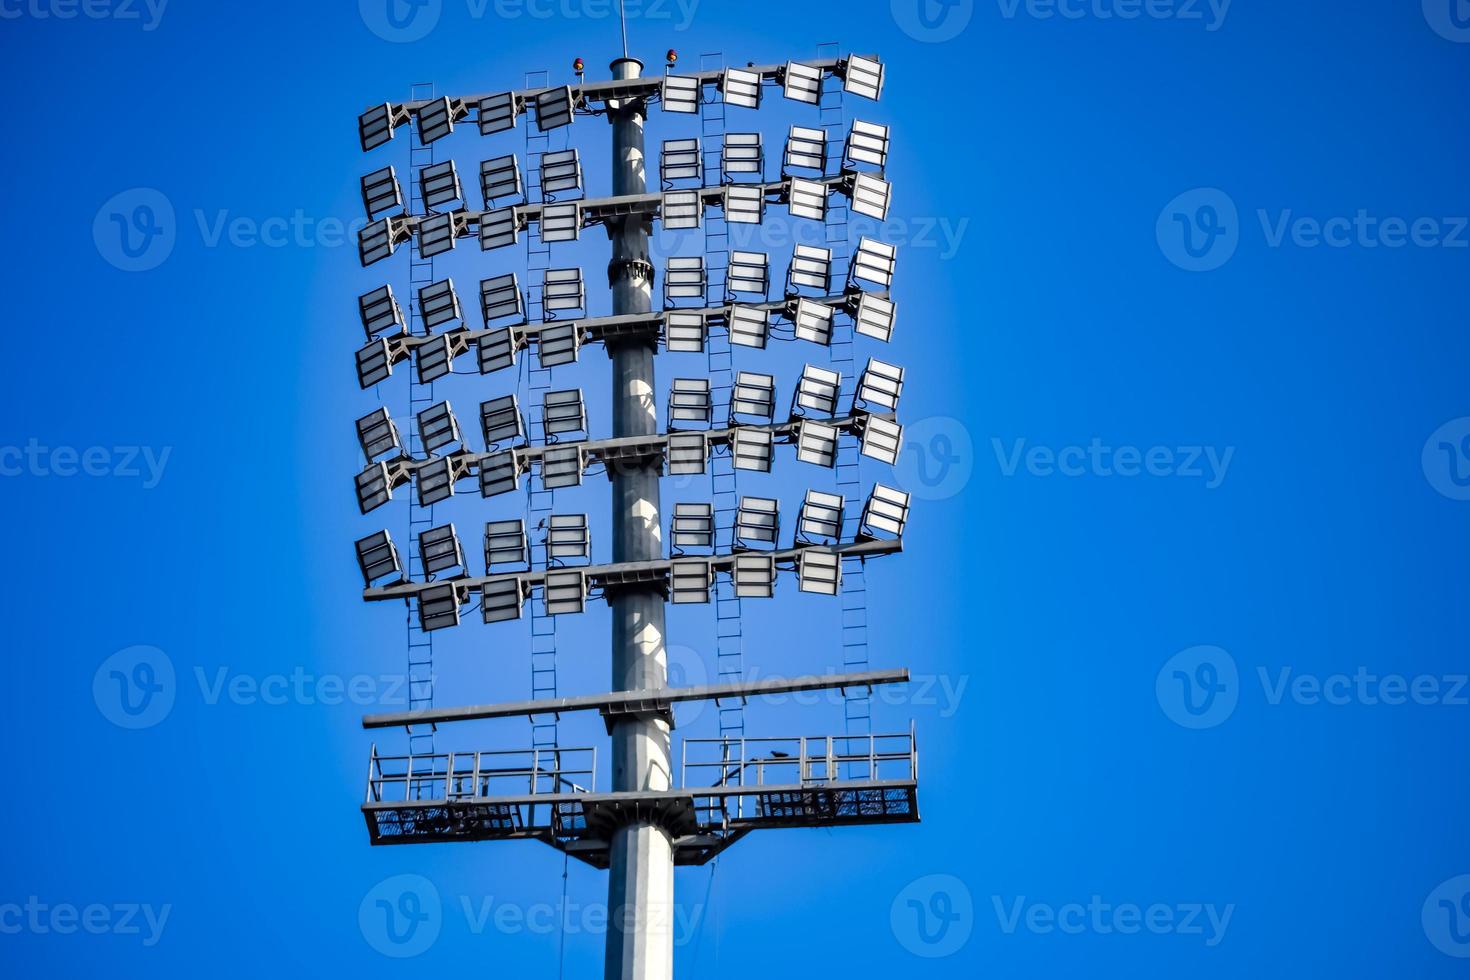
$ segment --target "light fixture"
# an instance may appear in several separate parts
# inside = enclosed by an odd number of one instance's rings
[[[699,111],[701,99],[701,83],[698,78],[686,76],[666,75],[663,80],[662,89],[662,104],[664,111],[682,113],[695,113]]]
[[[517,125],[518,115],[514,93],[506,92],[488,96],[480,100],[478,108],[478,123],[481,136],[487,136],[514,129]]]
[[[803,297],[796,302],[792,317],[795,329],[795,336],[799,339],[806,340],[824,346],[830,346],[834,315],[833,307],[811,299]]]
[[[882,179],[868,174],[858,174],[853,179],[851,192],[852,210],[861,215],[873,218],[879,221],[886,221],[891,204],[891,185]]]
[[[708,424],[712,421],[713,408],[709,380],[703,378],[687,379],[677,378],[673,380],[668,403],[668,422],[696,422]]]
[[[820,221],[824,221],[826,217],[827,193],[826,185],[820,182],[803,178],[793,177],[788,180],[787,195],[789,211],[792,217]]]
[[[403,198],[394,167],[391,166],[364,176],[361,181],[361,192],[366,215],[370,219],[376,218],[381,212],[403,207]]]
[[[669,475],[702,475],[705,471],[709,452],[706,434],[702,432],[673,432],[667,436],[667,462]]]
[[[750,185],[732,185],[725,187],[724,202],[726,221],[731,223],[762,224],[765,204],[764,191],[760,186]]]
[[[480,409],[482,434],[488,450],[503,442],[519,442],[525,439],[525,424],[519,408],[516,395],[512,394],[482,402]]]
[[[748,547],[755,545],[776,548],[780,529],[779,512],[779,501],[773,498],[741,497],[738,504],[734,528],[734,540],[737,545]]]
[[[570,87],[563,87],[545,90],[535,96],[536,115],[538,128],[542,133],[570,125],[574,118],[573,96]]]
[[[544,201],[548,195],[565,191],[581,191],[583,187],[583,173],[578,149],[568,150],[544,153],[540,159],[541,181],[541,189]]]
[[[448,212],[426,216],[420,219],[418,226],[418,245],[420,257],[427,259],[450,251],[455,247],[458,237],[468,229],[468,218],[463,212]]]
[[[715,526],[713,505],[709,503],[679,503],[675,505],[672,526],[672,544],[677,549],[691,548],[704,549],[713,549],[715,541]]]
[[[746,306],[732,306],[727,316],[729,344],[763,349],[767,346],[770,330],[770,311]]]
[[[521,519],[487,522],[485,526],[484,551],[487,574],[495,574],[497,566],[513,565],[520,569],[530,569],[530,553],[525,525]]]
[[[855,399],[859,404],[879,406],[890,411],[895,411],[902,393],[905,372],[903,368],[870,358],[860,377]]]
[[[797,62],[788,62],[785,68],[783,89],[786,98],[796,101],[815,105],[819,103],[823,76],[822,69]]]
[[[586,589],[585,575],[582,571],[574,569],[546,573],[543,580],[543,602],[546,615],[551,616],[582,613],[585,607]]]
[[[724,135],[721,159],[722,173],[728,179],[737,174],[754,174],[759,177],[764,172],[764,158],[760,133],[728,133]]]
[[[845,143],[844,158],[850,164],[864,163],[872,165],[881,171],[885,169],[890,147],[890,129],[886,126],[854,120]]]
[[[453,132],[454,124],[468,115],[468,107],[462,100],[443,97],[419,107],[417,114],[420,142],[427,145],[446,137]]]
[[[859,298],[854,316],[855,331],[859,334],[877,339],[886,343],[891,340],[896,318],[896,307],[893,302],[868,292],[863,292]]]
[[[368,339],[371,340],[379,334],[393,327],[402,327],[405,322],[402,311],[390,285],[385,285],[359,297],[360,317]]]
[[[485,212],[479,218],[479,239],[482,252],[515,245],[519,242],[520,220],[517,211],[514,206]]]
[[[526,316],[524,301],[515,272],[480,281],[480,290],[482,314],[487,327],[491,322],[509,317],[516,317],[524,322]]]
[[[430,329],[462,318],[461,306],[451,278],[423,286],[419,291],[419,310],[425,327]]]
[[[791,264],[790,264],[788,281],[792,291],[802,288],[816,289],[823,297],[831,290],[832,253],[830,249],[812,245],[796,244]]]
[[[797,561],[799,588],[803,592],[835,596],[841,592],[841,558],[832,552],[811,549],[801,551]]]
[[[452,373],[453,358],[467,348],[467,344],[461,349],[462,339],[458,337],[456,332],[449,332],[431,338],[415,347],[414,354],[420,384],[429,384]]]
[[[730,413],[732,418],[737,415],[750,416],[768,423],[773,421],[775,408],[775,376],[753,372],[741,371],[736,375],[730,401]]]
[[[843,526],[845,501],[844,496],[808,489],[798,518],[797,537],[808,542],[840,542]]]
[[[546,369],[553,367],[577,362],[582,342],[582,330],[577,324],[569,322],[564,324],[543,327],[538,333],[538,357],[541,368]]]
[[[861,455],[891,465],[896,465],[902,447],[903,429],[899,423],[873,415],[864,421],[861,436]]]
[[[876,101],[880,98],[885,80],[885,66],[877,60],[853,55],[848,58],[843,69],[844,88],[847,92]]]
[[[788,135],[783,162],[784,169],[805,169],[812,170],[819,174],[826,173],[826,135],[823,130],[792,125]]]
[[[386,408],[381,408],[357,420],[356,425],[358,439],[366,460],[372,462],[388,452],[396,451],[402,455],[402,443],[397,427]]]
[[[585,292],[581,268],[569,269],[549,269],[545,271],[543,286],[543,308],[547,311],[570,310],[585,312]]]
[[[850,278],[855,281],[865,281],[886,287],[891,285],[895,269],[897,247],[867,237],[863,237],[853,258],[850,269]]]
[[[457,626],[460,620],[459,588],[454,582],[425,589],[418,594],[420,627],[425,633]]]
[[[420,191],[425,208],[433,208],[448,202],[462,200],[463,194],[461,183],[453,160],[442,162],[421,169],[419,179]]]
[[[698,190],[665,191],[662,201],[661,216],[665,229],[672,230],[692,229],[700,227],[704,208],[701,194]]]
[[[361,513],[365,515],[391,500],[393,496],[393,484],[387,462],[379,462],[368,466],[355,477],[355,489]]]
[[[831,469],[835,465],[837,453],[839,432],[837,428],[825,423],[808,420],[800,424],[797,439],[797,460]]]
[[[791,414],[796,417],[810,412],[822,417],[832,417],[836,415],[841,386],[841,373],[806,364],[803,369],[793,399]]]
[[[551,204],[543,205],[540,217],[540,238],[547,243],[579,240],[582,222],[580,204],[576,202],[562,204]]]
[[[439,457],[431,460],[421,465],[414,471],[420,507],[427,507],[452,497],[455,492],[455,479],[456,475],[455,460],[451,457]]]
[[[584,448],[579,444],[546,448],[541,455],[541,476],[543,487],[548,490],[579,486],[586,466],[586,454]]]
[[[517,621],[523,616],[525,596],[519,577],[508,577],[484,583],[481,587],[481,605],[483,620],[486,624]]]
[[[664,320],[666,349],[670,352],[691,352],[700,353],[705,350],[706,326],[705,314],[700,311],[678,311],[670,310],[665,313]]]
[[[419,536],[420,550],[420,558],[426,578],[452,568],[467,569],[461,544],[453,523],[423,531]]]
[[[512,154],[483,161],[480,168],[480,178],[482,194],[486,211],[491,209],[495,201],[508,197],[521,197],[524,193],[524,185],[518,158]]]
[[[908,520],[910,500],[910,494],[876,483],[863,509],[858,533],[873,538],[879,533],[901,538]]]
[[[660,166],[661,181],[668,182],[684,179],[702,180],[703,176],[701,147],[698,138],[667,140],[662,143]]]
[[[356,361],[358,375],[361,388],[367,389],[391,376],[392,368],[388,342],[382,339],[371,342],[357,352]]]
[[[548,564],[570,559],[590,560],[590,532],[587,514],[578,515],[551,515],[548,520],[545,545]]]
[[[707,283],[704,258],[699,256],[692,257],[671,257],[667,260],[665,280],[665,305],[671,305],[674,299],[693,298],[703,301],[706,293]]]
[[[768,295],[770,278],[769,269],[769,259],[767,253],[735,250],[731,252],[727,272],[727,288],[730,293],[737,294],[757,295],[764,298]]]
[[[760,107],[762,91],[762,80],[759,73],[743,69],[727,68],[723,74],[720,87],[727,105],[756,109]]]
[[[417,414],[417,420],[421,442],[426,453],[432,454],[444,446],[461,441],[461,432],[456,418],[449,403],[446,401],[435,404]]]
[[[774,595],[775,573],[775,558],[769,555],[758,555],[747,554],[735,556],[732,575],[736,598],[770,598]]]
[[[412,227],[407,218],[400,216],[391,216],[368,224],[359,231],[359,255],[361,264],[366,267],[393,255],[399,245],[406,243],[412,239]]]
[[[773,434],[769,430],[744,426],[735,428],[732,440],[733,465],[737,469],[759,472],[770,472],[773,464],[774,450]]]
[[[483,497],[490,498],[519,490],[521,470],[517,454],[511,450],[492,454],[481,461],[479,472],[480,491]]]
[[[710,602],[710,591],[713,581],[711,563],[705,559],[676,559],[670,563],[670,581],[671,601],[675,604],[706,604]]]
[[[357,541],[355,545],[358,562],[364,579],[365,587],[371,588],[375,582],[389,575],[398,575],[401,579],[402,568],[398,552],[388,532],[384,530]]]
[[[359,136],[362,149],[366,152],[386,143],[394,138],[396,128],[408,122],[409,118],[409,110],[404,106],[388,103],[370,108],[358,117]]]
[[[572,433],[586,432],[587,428],[587,420],[583,396],[581,389],[562,390],[546,392],[543,399],[543,428],[546,440],[554,442],[556,436]]]

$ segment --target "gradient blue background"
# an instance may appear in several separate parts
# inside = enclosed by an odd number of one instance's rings
[[[872,661],[968,684],[954,713],[926,703],[878,707],[878,729],[920,728],[924,821],[920,826],[754,835],[709,869],[679,872],[679,897],[704,923],[676,952],[681,975],[809,977],[813,970],[934,976],[1463,976],[1464,965],[1433,948],[1419,920],[1426,895],[1470,866],[1465,826],[1467,706],[1269,705],[1255,673],[1463,673],[1470,505],[1436,493],[1420,462],[1429,433],[1470,411],[1465,379],[1466,249],[1268,247],[1255,212],[1440,218],[1468,214],[1465,101],[1470,49],[1432,32],[1418,3],[1236,1],[1219,31],[1181,19],[1041,19],[982,2],[957,38],[934,44],[901,29],[887,0],[781,5],[702,0],[687,31],[669,19],[635,18],[633,44],[655,67],[663,50],[722,51],[733,64],[812,56],[822,40],[884,55],[891,81],[883,104],[849,109],[897,127],[898,213],[968,223],[957,253],[908,241],[901,257],[902,327],[891,353],[911,370],[905,418],[954,417],[972,439],[971,475],[957,495],[918,506],[904,557],[873,566]],[[132,20],[0,19],[9,136],[3,160],[10,230],[0,244],[8,302],[4,445],[171,447],[163,481],[26,475],[2,480],[10,558],[4,573],[10,667],[0,699],[7,748],[0,902],[170,904],[163,941],[146,949],[137,936],[0,935],[0,970],[10,976],[297,976],[327,970],[556,975],[559,935],[471,930],[459,900],[525,906],[561,900],[561,855],[534,843],[370,850],[358,810],[368,743],[356,705],[207,703],[194,674],[352,676],[403,671],[402,612],[360,604],[350,542],[383,524],[354,513],[352,419],[378,404],[354,385],[355,296],[380,282],[347,245],[208,246],[199,221],[355,218],[358,175],[407,156],[403,141],[368,159],[355,146],[355,114],[429,79],[451,94],[518,87],[527,68],[565,79],[579,54],[597,77],[615,50],[616,22],[597,17],[473,17],[455,0],[424,40],[392,44],[367,29],[356,3],[240,5],[173,0],[153,31]],[[993,902],[1085,903],[1095,894],[1110,902],[1235,905],[1225,940],[1210,948],[1201,936],[1006,933]],[[1235,446],[1226,480],[1004,475],[991,440],[1061,446]],[[382,958],[358,929],[358,903],[385,877],[424,874],[445,901],[439,941],[408,964]],[[128,732],[107,721],[91,695],[99,663],[135,643],[160,647],[178,670],[177,705],[160,725]],[[1171,655],[1202,643],[1226,648],[1240,667],[1239,707],[1220,727],[1187,731],[1161,710],[1154,679]],[[470,625],[443,646],[440,703],[521,697],[528,683],[522,632]],[[1240,207],[1239,250],[1218,272],[1188,273],[1168,261],[1154,223],[1178,193],[1219,187]],[[92,222],[116,193],[157,188],[177,211],[177,246],[156,270],[124,273],[98,252]],[[951,957],[916,959],[889,908],[911,881],[938,872],[961,878],[974,903],[969,938]],[[746,660],[767,675],[841,664],[829,608],[782,599],[752,629]],[[601,689],[605,610],[563,638],[566,692]],[[841,707],[751,709],[749,733],[823,733],[840,727]],[[440,735],[446,749],[527,745],[521,722]],[[566,936],[566,976],[600,975],[601,936]],[[691,616],[670,638],[708,663],[712,631]],[[603,874],[572,866],[571,901],[604,902]],[[592,386],[604,360],[594,349],[571,381]],[[580,120],[577,145],[603,146],[602,124]],[[564,744],[590,744],[597,727],[567,725]],[[466,133],[461,167],[479,157]]]

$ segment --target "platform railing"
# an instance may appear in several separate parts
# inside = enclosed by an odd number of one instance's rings
[[[850,782],[911,781],[917,779],[917,752],[913,729],[909,733],[791,737],[688,739],[683,742],[681,785],[693,791],[705,787],[792,786],[811,787]]]
[[[459,802],[506,797],[595,792],[596,756],[595,748],[556,748],[382,756],[374,745],[371,751],[366,798],[368,804],[401,803]]]

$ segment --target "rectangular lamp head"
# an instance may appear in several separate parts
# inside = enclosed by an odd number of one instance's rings
[[[520,349],[520,338],[514,327],[503,327],[481,335],[476,344],[481,374],[491,374],[497,371],[503,371],[516,366],[516,356]]]
[[[796,416],[811,413],[820,417],[834,417],[837,413],[837,407],[841,386],[841,372],[824,369],[807,363],[803,369],[793,401],[792,415]]]
[[[874,416],[867,419],[864,423],[861,438],[861,455],[891,465],[896,465],[902,448],[903,440],[903,427],[895,421]]]
[[[749,546],[753,544],[774,548],[778,541],[780,525],[779,516],[779,501],[773,498],[741,497],[737,509],[734,537],[737,543]]]
[[[547,447],[541,455],[541,476],[543,487],[549,490],[580,486],[586,466],[586,454],[584,449],[579,443],[565,446]]]
[[[702,432],[678,432],[669,434],[667,444],[667,460],[669,476],[688,475],[701,475],[705,473],[709,449],[706,435]]]
[[[767,253],[735,250],[730,253],[727,275],[727,289],[734,294],[757,295],[764,298],[768,295],[770,279],[769,266],[769,258]]]
[[[891,301],[864,291],[859,298],[854,316],[855,331],[859,334],[877,339],[886,343],[891,341],[896,319],[896,305]]]
[[[698,138],[667,140],[662,143],[660,166],[660,176],[663,181],[670,182],[683,179],[702,180],[703,176],[701,147]]]
[[[370,465],[355,477],[355,489],[361,513],[365,515],[392,500],[393,496],[393,488],[387,462],[379,462]]]
[[[783,163],[785,169],[803,169],[815,171],[818,175],[825,173],[827,156],[826,145],[826,136],[823,130],[792,125],[789,132]]]
[[[394,327],[402,328],[406,322],[398,302],[390,285],[385,285],[359,297],[360,318],[369,340]]]
[[[479,223],[479,239],[482,252],[516,245],[519,241],[521,221],[517,210],[514,206],[488,211],[482,214]]]
[[[493,574],[498,566],[512,565],[519,568],[530,569],[530,553],[525,525],[521,519],[487,522],[485,528],[484,550],[487,574]]]
[[[455,123],[469,115],[464,101],[443,97],[426,104],[418,109],[417,116],[420,142],[426,146],[450,135],[453,131]]]
[[[664,321],[666,349],[670,352],[681,352],[702,353],[705,349],[707,327],[704,313],[691,311],[678,311],[670,310],[665,314]]]
[[[421,169],[419,180],[420,192],[426,209],[434,208],[449,202],[463,200],[463,192],[459,176],[453,160],[442,162]]]
[[[890,411],[896,411],[903,389],[905,372],[903,368],[870,358],[865,369],[860,377],[856,395],[856,401],[869,406],[875,405]]]
[[[854,177],[851,193],[852,209],[855,213],[873,218],[879,221],[886,221],[891,205],[892,186],[883,179],[867,174],[859,174]]]
[[[880,172],[885,169],[890,148],[891,132],[888,126],[854,120],[845,143],[844,158],[850,165],[867,164],[877,168]]]
[[[460,302],[451,279],[446,279],[422,287],[419,291],[419,311],[425,327],[431,329],[462,318]]]
[[[590,529],[587,514],[578,515],[551,515],[548,520],[547,535],[545,544],[548,563],[571,559],[590,560]]]
[[[672,383],[668,406],[668,418],[670,423],[687,421],[687,422],[711,423],[713,410],[710,383],[707,379],[699,378],[690,379],[676,378]]]
[[[448,456],[434,459],[416,469],[415,475],[419,506],[426,507],[451,498],[455,492],[455,471],[454,460]]]
[[[509,92],[487,96],[480,101],[478,108],[478,123],[481,136],[487,136],[511,130],[517,127],[518,115],[515,96]]]
[[[769,555],[752,555],[748,554],[735,556],[732,575],[736,598],[770,598],[774,595],[775,571],[775,559]]]
[[[407,218],[400,216],[391,216],[368,224],[359,231],[359,255],[361,264],[366,267],[391,256],[396,252],[396,248],[412,239],[412,227]]]
[[[544,369],[577,362],[582,344],[582,331],[574,322],[543,327],[538,333],[538,357],[540,366]]]
[[[582,571],[573,569],[547,572],[543,581],[543,601],[546,615],[551,616],[582,613],[585,607],[586,589],[585,575]]]
[[[461,544],[453,523],[426,530],[419,535],[420,557],[426,578],[438,573],[452,568],[467,569]]]
[[[426,452],[432,454],[445,446],[461,441],[461,432],[456,418],[449,403],[444,401],[430,407],[417,414],[421,442]]]
[[[885,287],[891,286],[894,274],[897,247],[868,237],[863,237],[853,258],[850,269],[850,276],[853,281],[864,281]]]
[[[421,219],[418,225],[418,248],[420,257],[425,259],[449,252],[455,248],[461,229],[467,227],[466,219],[456,213],[441,213],[427,216]]]
[[[799,518],[797,532],[804,540],[836,542],[841,540],[845,501],[843,495],[810,490],[806,494]]]
[[[797,441],[797,457],[798,461],[829,468],[835,467],[838,445],[839,432],[836,427],[823,423],[809,420],[801,423]]]
[[[394,139],[396,128],[408,122],[410,113],[404,106],[387,103],[371,107],[358,117],[360,144],[365,153]]]
[[[574,118],[573,96],[570,88],[566,86],[537,93],[535,98],[536,114],[538,128],[542,133],[570,125]]]
[[[547,392],[543,399],[543,428],[547,439],[553,441],[556,436],[573,433],[586,433],[587,423],[583,394],[580,388]]]
[[[832,264],[832,253],[830,249],[812,245],[796,244],[789,270],[789,283],[793,289],[812,289],[824,296],[831,290]]]
[[[776,394],[774,376],[752,372],[740,371],[736,376],[731,396],[730,407],[731,416],[742,415],[756,418],[764,422],[772,422],[774,417]]]
[[[723,139],[721,162],[723,174],[728,178],[738,174],[749,174],[762,175],[764,161],[761,136],[759,133],[726,133]]]
[[[456,626],[460,623],[460,607],[458,587],[452,583],[429,587],[418,594],[420,627],[425,633]]]
[[[490,455],[481,462],[479,473],[480,490],[483,498],[488,498],[519,491],[521,470],[518,458],[514,451],[508,450]]]
[[[875,101],[881,97],[885,78],[885,67],[880,61],[853,55],[848,58],[843,69],[844,91]]]
[[[831,342],[834,316],[834,308],[815,300],[803,297],[798,299],[793,316],[795,335],[798,339],[805,340],[824,346],[830,346]]]
[[[733,462],[735,469],[770,473],[773,464],[774,446],[773,434],[768,430],[742,426],[735,429],[732,441]]]
[[[384,530],[357,541],[355,546],[358,562],[364,579],[365,587],[371,588],[376,581],[391,575],[402,576],[402,568],[398,552],[388,532]]]
[[[361,191],[365,212],[369,219],[373,219],[383,212],[395,209],[401,209],[403,205],[403,197],[394,166],[390,166],[364,176],[361,181]]]
[[[734,345],[764,349],[768,343],[770,331],[770,311],[744,306],[734,306],[729,309],[727,317],[730,344]]]
[[[792,176],[788,181],[787,195],[789,211],[792,217],[818,221],[824,221],[826,217],[827,195],[827,186],[821,182]]]
[[[675,548],[687,548],[710,549],[714,547],[715,526],[713,505],[708,503],[679,503],[675,505],[672,527],[672,541]]]
[[[481,604],[483,620],[486,624],[517,621],[523,616],[525,594],[519,579],[512,577],[484,583],[481,588]]]
[[[487,448],[493,447],[502,442],[519,442],[525,440],[525,425],[518,406],[517,395],[511,394],[481,403],[481,422],[482,432]]]
[[[452,373],[453,367],[453,359],[459,351],[455,333],[451,332],[438,335],[417,346],[414,351],[419,384],[429,384]]]
[[[823,74],[823,70],[815,67],[797,62],[788,62],[784,72],[783,88],[785,97],[794,101],[815,105],[820,102]]]
[[[366,459],[371,462],[390,452],[402,456],[402,445],[400,435],[396,425],[386,408],[381,408],[357,420],[356,425],[359,442]]]
[[[765,204],[763,189],[759,186],[747,185],[728,185],[725,190],[724,204],[727,223],[762,224]]]
[[[549,269],[544,272],[543,293],[543,308],[547,311],[574,310],[585,312],[585,291],[581,268],[568,269]]]
[[[481,309],[487,328],[491,322],[511,317],[524,321],[526,316],[524,302],[515,273],[511,273],[481,281]]]
[[[704,258],[699,256],[691,257],[671,257],[666,261],[665,292],[666,304],[675,299],[692,298],[702,301],[706,295],[707,283]]]
[[[578,150],[574,148],[563,151],[548,152],[543,154],[540,161],[541,173],[541,190],[545,201],[547,195],[568,191],[583,191],[583,173]]]
[[[842,574],[840,557],[830,552],[809,549],[801,552],[798,558],[798,574],[800,591],[832,596],[840,595]]]
[[[572,202],[563,204],[547,204],[542,207],[540,221],[540,234],[542,241],[548,243],[574,241],[579,240],[582,221],[580,204]]]
[[[864,507],[860,523],[860,530],[870,537],[880,534],[901,538],[907,522],[910,504],[910,494],[876,483]]]
[[[701,82],[695,77],[672,75],[666,75],[662,84],[662,96],[661,100],[664,112],[695,113],[700,110],[701,94]]]
[[[661,215],[664,228],[670,230],[696,229],[701,226],[704,207],[700,192],[695,190],[686,191],[666,191],[663,196]]]
[[[710,602],[710,594],[713,578],[710,562],[700,559],[678,559],[671,562],[671,601],[675,604],[706,604]]]
[[[518,159],[515,154],[485,160],[481,163],[480,176],[482,195],[486,211],[491,209],[497,200],[508,197],[522,197],[524,193],[524,185]]]
[[[758,110],[760,106],[762,91],[762,80],[759,73],[739,68],[727,68],[723,74],[720,85],[725,101],[729,105]]]
[[[379,339],[371,342],[357,352],[356,361],[358,375],[361,388],[367,389],[387,379],[392,373],[392,363],[387,340]]]

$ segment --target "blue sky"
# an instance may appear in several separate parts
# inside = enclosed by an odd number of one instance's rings
[[[741,65],[815,56],[819,42],[883,55],[890,83],[881,104],[848,100],[850,114],[893,126],[899,333],[859,352],[906,365],[909,448],[896,473],[868,465],[864,480],[903,483],[917,498],[904,555],[869,566],[871,662],[922,678],[874,713],[878,731],[919,730],[923,822],[917,826],[753,834],[710,869],[679,871],[676,963],[682,974],[735,975],[757,949],[770,980],[858,968],[933,976],[1456,976],[1470,951],[1463,617],[1470,511],[1470,421],[1463,314],[1470,211],[1460,99],[1470,70],[1470,14],[1462,3],[912,0],[790,5],[652,0],[632,7],[631,44],[655,69],[668,47]],[[448,0],[390,11],[383,0],[261,8],[216,3],[0,1],[15,233],[0,245],[13,306],[0,487],[9,506],[10,678],[0,699],[13,758],[0,828],[12,844],[0,876],[0,949],[14,976],[193,975],[206,957],[216,977],[394,968],[372,910],[413,891],[426,922],[410,970],[488,962],[507,973],[596,975],[605,876],[573,864],[562,930],[563,859],[540,844],[369,849],[359,809],[369,743],[358,716],[402,697],[403,611],[361,604],[351,542],[406,515],[358,516],[349,483],[360,462],[351,422],[380,404],[353,379],[357,295],[384,282],[384,266],[361,270],[351,240],[361,174],[408,158],[404,140],[367,157],[355,145],[356,113],[432,80],[442,94],[508,90],[539,68],[565,82],[578,55],[599,78],[619,45],[605,0]],[[787,585],[747,617],[746,665],[760,677],[840,667],[836,606]],[[440,704],[520,699],[530,690],[525,628],[468,624],[439,644]],[[559,636],[563,693],[604,689],[607,610],[593,606]],[[750,735],[839,732],[840,703],[752,705]],[[692,683],[715,670],[709,610],[671,613],[675,666]],[[740,483],[793,509],[827,474],[782,457],[776,477]],[[441,749],[528,746],[524,721],[442,730]],[[827,355],[806,344],[741,355],[739,367],[776,373],[785,399],[802,364]],[[595,432],[607,428],[603,353],[590,349],[557,382],[586,388]],[[463,173],[521,143],[463,132],[448,141]],[[557,508],[594,514],[594,548],[606,555],[605,486],[591,480]],[[520,260],[468,250],[444,264],[462,286]],[[502,382],[470,376],[444,387],[465,420]],[[775,144],[799,110],[775,106],[734,117]],[[570,135],[598,173],[608,138],[600,120],[580,119]],[[601,312],[599,247],[593,235],[557,255],[585,267]],[[445,511],[464,530],[505,511],[470,495]],[[602,744],[596,720],[567,720],[563,745]],[[691,123],[654,115],[650,140],[695,134]],[[703,365],[661,356],[658,387]],[[775,220],[761,239],[778,262],[790,251]],[[382,402],[403,415],[402,373]],[[682,730],[712,734],[712,710]]]

